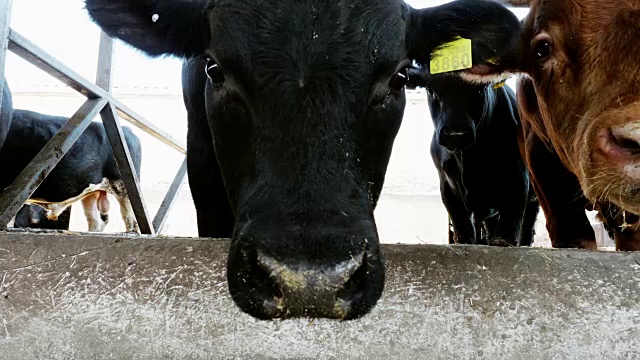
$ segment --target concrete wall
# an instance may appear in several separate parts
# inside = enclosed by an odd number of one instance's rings
[[[315,320],[257,321],[238,311],[228,295],[224,272],[228,241],[163,238],[122,238],[86,235],[71,237],[48,234],[0,234],[0,354],[2,359],[106,359],[492,359],[639,359],[640,352],[640,254],[540,249],[524,249],[423,245],[385,245],[383,251],[387,260],[387,281],[384,295],[373,312],[359,321],[343,322]]]

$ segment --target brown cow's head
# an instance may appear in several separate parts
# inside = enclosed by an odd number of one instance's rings
[[[522,22],[522,40],[517,51],[520,55],[515,63],[513,59],[497,60],[505,69],[527,74],[519,81],[518,92],[521,115],[555,151],[568,169],[576,175],[587,198],[595,202],[610,202],[629,212],[640,213],[640,67],[637,60],[640,55],[640,0],[604,0],[565,1],[559,0],[531,0],[529,14]],[[513,0],[515,6],[524,2]]]

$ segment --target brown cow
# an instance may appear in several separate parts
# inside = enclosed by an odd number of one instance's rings
[[[595,235],[584,212],[585,208],[599,210],[601,218],[615,238],[617,250],[640,250],[640,166],[640,42],[640,0],[585,0],[581,1],[547,0],[531,0],[529,14],[522,22],[522,41],[510,56],[494,59],[497,67],[506,72],[525,73],[518,81],[518,101],[523,124],[522,148],[531,173],[534,186],[547,219],[547,227],[554,247],[574,247],[592,249],[596,247]],[[477,81],[488,81],[489,77],[480,69],[471,69],[461,75]],[[513,4],[523,4],[521,0],[513,0]]]

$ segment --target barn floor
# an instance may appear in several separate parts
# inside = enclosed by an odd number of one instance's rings
[[[228,241],[223,240],[121,236],[16,233],[0,233],[0,353],[4,359],[46,358],[51,359],[89,358],[148,359],[540,359],[638,359],[640,353],[640,254],[543,249],[520,249],[427,245],[383,245],[387,261],[387,280],[384,296],[370,314],[358,321],[342,322],[319,320],[257,321],[238,311],[227,293],[225,266]]]

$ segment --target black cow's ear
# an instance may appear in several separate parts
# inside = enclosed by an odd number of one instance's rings
[[[182,57],[187,57],[202,54],[209,40],[209,29],[206,18],[205,11],[207,0],[85,0],[86,8],[91,18],[105,32],[112,37],[120,39],[146,53],[150,56],[171,55]]]
[[[479,0],[458,0],[443,5],[417,10],[411,8],[411,18],[407,35],[410,57],[428,69],[434,50],[445,46],[458,37],[471,40],[471,67],[464,72],[487,77],[508,71],[518,71],[521,48],[520,23],[516,15],[504,6],[493,1]]]

